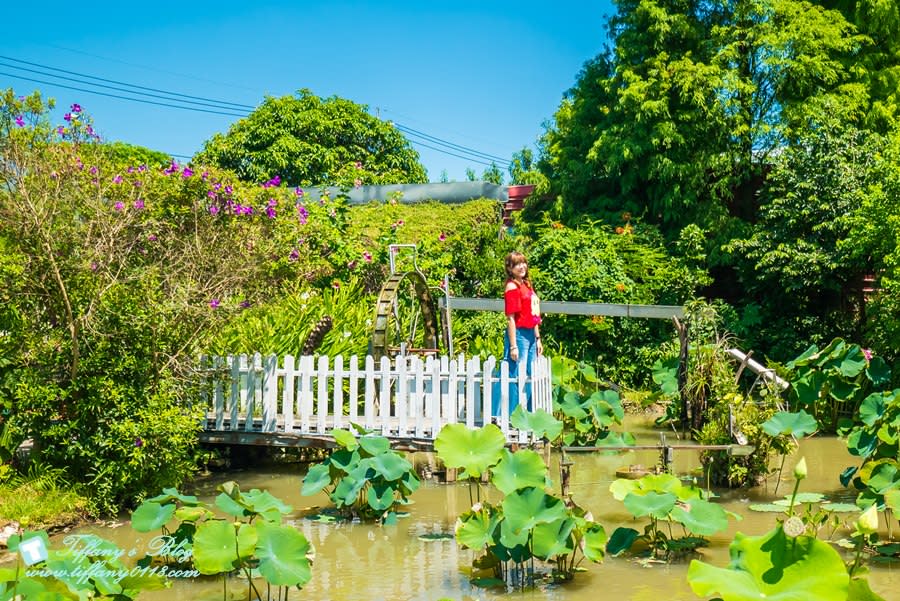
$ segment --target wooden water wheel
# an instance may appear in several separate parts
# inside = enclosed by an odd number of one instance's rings
[[[382,356],[393,357],[403,354],[413,354],[426,355],[439,353],[441,349],[447,346],[446,333],[441,330],[434,301],[424,277],[418,270],[404,272],[398,272],[391,275],[381,289],[376,305],[373,334],[370,344],[370,354],[379,362]]]

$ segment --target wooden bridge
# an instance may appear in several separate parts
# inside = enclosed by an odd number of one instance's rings
[[[328,446],[334,443],[330,433],[335,428],[352,428],[352,423],[387,437],[397,446],[412,449],[429,449],[443,426],[449,423],[463,423],[473,428],[493,420],[511,442],[530,442],[531,433],[512,428],[509,421],[511,396],[527,407],[552,412],[550,360],[544,356],[536,357],[531,378],[522,373],[515,379],[509,377],[509,363],[490,357],[482,363],[479,358],[432,356],[423,359],[417,356],[383,357],[378,363],[371,357],[327,357],[255,356],[204,357],[202,361],[203,385],[201,394],[207,416],[199,440],[214,444],[244,444],[278,446]]]

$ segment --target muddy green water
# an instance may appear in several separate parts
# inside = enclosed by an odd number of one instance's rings
[[[685,579],[690,559],[667,564],[644,564],[629,558],[608,558],[601,564],[583,563],[587,570],[571,583],[509,594],[470,586],[466,568],[473,558],[472,551],[459,549],[454,541],[426,542],[417,538],[424,533],[452,532],[456,516],[470,507],[468,485],[425,481],[413,498],[409,516],[394,526],[383,527],[361,524],[322,524],[303,519],[315,504],[329,505],[325,496],[303,497],[299,494],[303,466],[283,466],[218,474],[195,483],[195,493],[209,501],[216,495],[215,486],[226,480],[236,480],[243,490],[265,488],[297,510],[289,521],[304,533],[317,550],[312,579],[301,592],[291,591],[290,599],[341,600],[401,600],[432,601],[444,598],[459,600],[536,599],[567,601],[596,601],[601,598],[622,601],[675,601],[696,599]],[[832,438],[817,438],[804,441],[799,452],[788,459],[776,497],[774,476],[763,486],[735,491],[719,490],[725,508],[745,516],[741,522],[732,522],[729,530],[712,537],[710,546],[700,550],[700,559],[722,566],[728,562],[727,546],[736,531],[760,535],[775,525],[774,515],[749,511],[748,504],[773,500],[791,492],[793,463],[805,455],[810,473],[800,491],[820,492],[837,501],[852,501],[854,495],[841,487],[836,475],[852,461],[842,442]],[[571,488],[574,499],[610,532],[622,524],[641,529],[644,522],[635,523],[608,491],[617,469],[633,464],[654,465],[659,455],[651,450],[618,454],[581,453],[570,456],[575,460]],[[222,579],[178,579],[171,590],[141,594],[145,600],[222,600]],[[900,600],[900,564],[872,565],[871,588],[888,600]],[[142,553],[150,537],[136,533],[127,524],[117,528],[85,529],[111,539],[126,550],[135,549]],[[696,451],[676,451],[675,472],[685,474],[699,465]],[[629,429],[639,433],[639,442],[655,443],[659,436],[639,423],[631,423]],[[246,599],[246,582],[234,578],[229,584],[230,599]],[[558,482],[558,457],[554,455],[550,472]],[[419,453],[416,462],[428,462],[428,457]]]

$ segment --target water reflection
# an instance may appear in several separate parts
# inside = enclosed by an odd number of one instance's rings
[[[418,538],[424,534],[452,532],[456,516],[470,507],[469,485],[460,483],[444,485],[428,481],[415,494],[407,517],[394,526],[383,527],[360,524],[325,524],[302,518],[328,502],[324,494],[313,497],[300,496],[301,467],[285,466],[218,475],[196,482],[196,493],[211,503],[217,485],[230,478],[240,483],[242,489],[264,488],[293,506],[296,511],[290,518],[315,546],[317,554],[311,582],[299,593],[291,592],[291,599],[435,601],[442,598],[485,601],[512,598],[500,592],[471,587],[465,570],[474,558],[471,551],[459,549],[453,540],[429,542]],[[832,438],[816,438],[803,442],[800,452],[787,459],[776,498],[774,475],[763,486],[738,490],[718,490],[723,506],[743,516],[743,521],[730,523],[729,531],[712,536],[710,546],[699,551],[703,559],[723,567],[728,562],[728,545],[736,531],[761,535],[775,525],[774,515],[749,511],[747,506],[791,494],[793,463],[805,454],[810,471],[800,490],[825,493],[832,501],[852,501],[855,495],[841,488],[836,475],[853,461],[842,442]],[[593,601],[598,598],[628,601],[696,600],[685,578],[690,560],[644,566],[629,558],[608,558],[601,566],[584,562],[587,572],[578,575],[575,582],[517,594],[514,599],[562,601]],[[655,465],[659,455],[651,450],[616,454],[573,454],[572,493],[577,503],[591,511],[610,534],[617,526],[643,527],[643,523],[636,523],[608,491],[617,469],[633,464]],[[176,583],[172,590],[142,594],[141,599],[213,600],[222,598],[222,579],[193,579]],[[873,565],[870,580],[873,589],[887,599],[896,598],[900,577],[891,564]],[[88,529],[128,549],[145,545],[151,536],[137,534],[126,525],[115,529]],[[688,473],[699,464],[696,451],[678,451],[673,465],[678,473]],[[246,583],[236,578],[229,583],[230,599],[245,598]],[[558,456],[553,457],[551,472],[554,484],[558,484]],[[642,440],[653,442],[659,434],[643,428]],[[415,460],[423,462],[428,459],[420,454]],[[496,501],[500,497],[495,491],[490,493]]]

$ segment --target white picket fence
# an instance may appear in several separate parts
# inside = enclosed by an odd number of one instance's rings
[[[509,420],[510,395],[518,395],[519,403],[530,408],[552,412],[550,360],[542,356],[536,357],[530,378],[523,372],[515,380],[509,377],[509,363],[490,357],[482,363],[479,358],[401,356],[392,360],[384,356],[378,365],[372,357],[351,356],[345,365],[344,357],[284,356],[281,361],[275,354],[265,357],[258,354],[200,358],[207,383],[203,388],[207,413],[206,432],[236,431],[315,436],[328,435],[333,428],[349,428],[352,422],[391,438],[433,440],[446,423],[462,423],[473,428],[493,420],[511,440],[527,442],[531,433],[512,429]],[[493,400],[499,394],[500,398],[496,417],[492,415]]]

